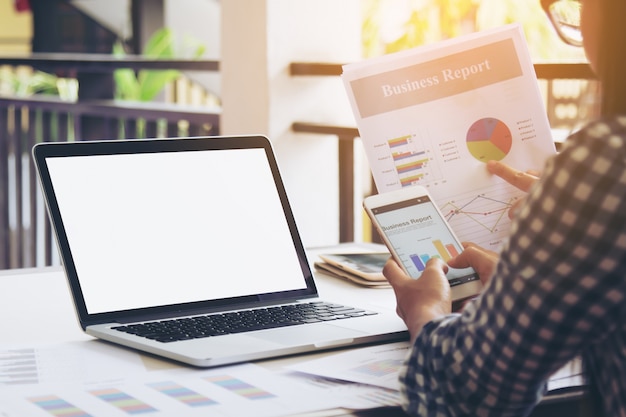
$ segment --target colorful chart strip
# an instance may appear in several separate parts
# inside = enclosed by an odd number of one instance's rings
[[[414,157],[412,152],[395,152],[397,153],[392,153],[392,158],[394,162],[398,162],[408,158]]]
[[[419,160],[404,164],[400,164],[396,166],[396,171],[397,169],[398,174],[401,174],[409,172],[415,170],[423,169],[427,163],[429,159],[421,159],[423,160]]]
[[[90,393],[110,404],[131,415],[147,413],[158,411],[150,405],[146,404],[117,389],[104,389],[91,391]]]
[[[419,175],[408,176],[410,177],[401,178],[400,181],[402,187],[409,186],[416,182],[421,180],[424,176],[424,174],[417,174]]]
[[[392,153],[392,158],[394,162],[398,162],[407,159],[407,158],[418,157],[426,154],[426,152],[425,151],[417,152],[410,152],[406,151],[408,152],[396,152]]]
[[[392,148],[400,146],[404,146],[408,144],[408,139],[412,136],[408,135],[388,140],[388,144],[390,148]]]
[[[459,253],[455,247],[451,244],[446,244],[445,247],[450,255],[453,257],[455,257],[459,255]]]
[[[49,396],[33,397],[28,399],[31,403],[38,406],[55,417],[91,417],[91,415],[81,410],[73,405],[56,396],[50,395]]]
[[[362,373],[376,377],[383,377],[390,374],[397,372],[402,363],[402,360],[384,360],[372,363],[363,365],[353,369],[354,372]]]
[[[442,240],[435,240],[432,242],[436,249],[439,255],[443,260],[447,262],[451,259],[451,255],[441,241]]]
[[[183,386],[173,382],[157,382],[159,383],[147,384],[159,392],[177,400],[191,407],[203,407],[218,404],[217,402]]]
[[[425,268],[425,262],[417,255],[410,255],[410,258],[415,266],[420,272],[424,270]]]
[[[226,375],[207,377],[206,380],[241,396],[247,399],[254,400],[266,399],[276,397],[270,393],[236,378]]]

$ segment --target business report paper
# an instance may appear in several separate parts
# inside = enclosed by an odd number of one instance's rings
[[[345,65],[342,76],[378,192],[383,192],[420,184],[428,189],[460,240],[473,242],[497,251],[508,234],[509,225],[508,210],[524,193],[488,173],[485,165],[488,160],[499,160],[521,170],[541,170],[548,157],[555,154],[555,147],[538,83],[521,27],[516,23],[499,28],[475,33],[417,48]]]

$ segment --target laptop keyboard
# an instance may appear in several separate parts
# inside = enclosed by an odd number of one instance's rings
[[[113,329],[165,343],[170,342],[258,330],[351,318],[378,314],[374,312],[326,302],[311,302],[306,303],[256,309],[234,312],[151,322],[113,327]]]

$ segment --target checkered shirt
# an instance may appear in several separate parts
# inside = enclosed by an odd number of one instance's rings
[[[569,138],[561,152],[547,163],[541,179],[533,188],[512,227],[509,240],[503,249],[496,272],[480,297],[458,314],[449,315],[430,322],[422,329],[400,372],[400,379],[405,411],[412,415],[427,416],[523,416],[529,414],[545,393],[546,381],[557,370],[575,357],[581,356],[588,375],[598,392],[605,415],[626,416],[626,116],[594,122]]]

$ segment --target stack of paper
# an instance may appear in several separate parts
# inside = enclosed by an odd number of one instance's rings
[[[381,273],[379,278],[375,279],[366,279],[336,267],[325,262],[316,262],[314,265],[317,269],[326,274],[340,279],[347,280],[353,283],[363,286],[375,288],[388,288],[390,287],[387,281]]]
[[[389,285],[382,272],[385,263],[391,255],[387,252],[376,252],[374,253],[359,253],[325,254],[319,255],[320,261],[315,262],[314,265],[318,270],[328,275],[345,280],[347,280],[358,285],[374,288],[389,288]]]

